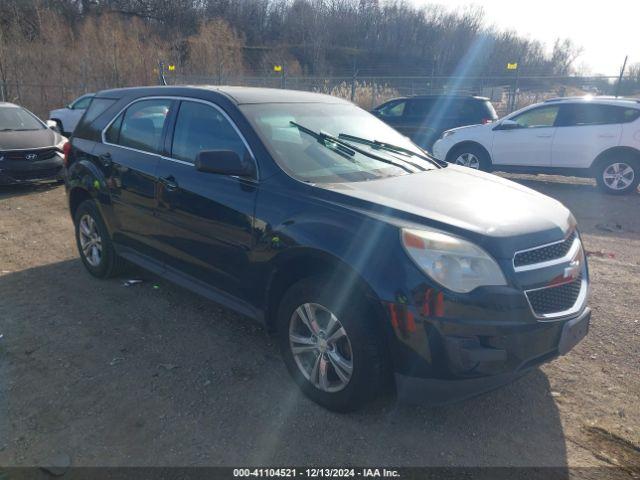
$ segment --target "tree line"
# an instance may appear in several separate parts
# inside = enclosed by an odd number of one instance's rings
[[[453,11],[435,5],[415,6],[402,0],[5,0],[0,0],[0,80],[7,98],[23,98],[31,84],[49,84],[53,90],[39,89],[40,103],[51,103],[53,97],[69,97],[76,89],[94,90],[102,88],[156,83],[158,60],[174,65],[179,74],[213,77],[222,83],[230,77],[275,75],[273,65],[282,65],[287,75],[424,75],[499,76],[506,74],[505,67],[508,62],[518,62],[521,75],[570,75],[581,50],[568,39],[558,39],[549,51],[542,42],[521,36],[515,32],[486,27],[483,9],[475,8]]]

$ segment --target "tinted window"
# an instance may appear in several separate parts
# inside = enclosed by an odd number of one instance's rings
[[[84,122],[89,123],[91,122],[112,105],[117,101],[112,99],[93,98],[87,110],[84,115]]]
[[[407,103],[406,115],[419,116],[425,116],[429,114],[433,107],[435,103],[436,103],[434,99],[414,99]]]
[[[212,150],[229,150],[234,151],[243,158],[246,149],[241,138],[223,114],[216,109],[208,105],[194,102],[182,102],[177,117],[174,133],[172,149],[172,157],[185,161],[194,162],[197,154],[201,151]]]
[[[161,153],[161,141],[163,129],[172,100],[164,99],[137,101],[127,109],[108,129],[106,135],[107,142],[154,153]]]
[[[401,117],[404,113],[407,102],[403,100],[390,102],[377,109],[378,114],[384,117]]]
[[[511,120],[516,121],[520,126],[524,128],[545,127],[549,127],[553,126],[558,115],[559,109],[559,105],[555,105],[551,106],[545,106],[532,109],[511,118]]]
[[[640,111],[633,109],[610,105],[588,104],[568,104],[562,106],[562,119],[559,123],[563,126],[581,126],[596,125],[615,124],[629,122],[637,118]]]
[[[72,105],[72,109],[86,109],[89,105],[93,97],[89,96],[85,97],[83,97],[79,99]]]

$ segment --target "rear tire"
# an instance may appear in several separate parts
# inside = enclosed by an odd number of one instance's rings
[[[78,207],[74,216],[74,222],[77,246],[82,262],[90,274],[98,278],[108,278],[114,276],[123,271],[126,265],[126,261],[117,255],[105,224],[94,200],[85,200]]]
[[[382,392],[387,376],[387,361],[384,349],[372,311],[364,296],[352,291],[346,294],[344,289],[336,288],[328,277],[310,277],[300,281],[289,288],[279,306],[277,320],[278,343],[286,365],[293,378],[305,395],[315,402],[332,411],[343,412],[353,411],[377,397]]]
[[[623,156],[612,156],[599,162],[595,170],[595,179],[600,189],[606,193],[617,195],[621,195],[631,193],[636,191],[640,180],[640,161],[634,158],[626,158]]]
[[[448,162],[474,169],[489,172],[491,169],[491,159],[484,149],[477,145],[469,144],[453,148],[452,152],[447,157]]]

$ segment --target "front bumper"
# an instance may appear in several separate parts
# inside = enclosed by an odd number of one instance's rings
[[[538,366],[568,352],[587,335],[592,311],[586,307],[580,315],[568,319],[551,322],[542,322],[535,328],[523,325],[520,329],[493,327],[490,335],[477,335],[477,330],[470,328],[457,328],[454,335],[441,335],[439,341],[441,347],[440,351],[432,350],[434,357],[440,357],[434,364],[438,364],[440,374],[427,379],[422,375],[416,377],[415,372],[395,373],[398,398],[409,403],[423,403],[435,405],[462,400],[489,391],[512,381]]]
[[[0,185],[28,183],[44,180],[53,180],[62,179],[63,171],[63,159],[61,155],[56,154],[53,158],[37,161],[4,161],[0,162]]]

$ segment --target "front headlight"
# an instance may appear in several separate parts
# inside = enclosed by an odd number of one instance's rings
[[[414,262],[431,278],[446,288],[459,293],[467,293],[480,286],[497,285],[506,285],[506,280],[500,268],[493,258],[481,248],[463,239],[436,230],[422,229],[402,229],[401,238],[405,249]]]

